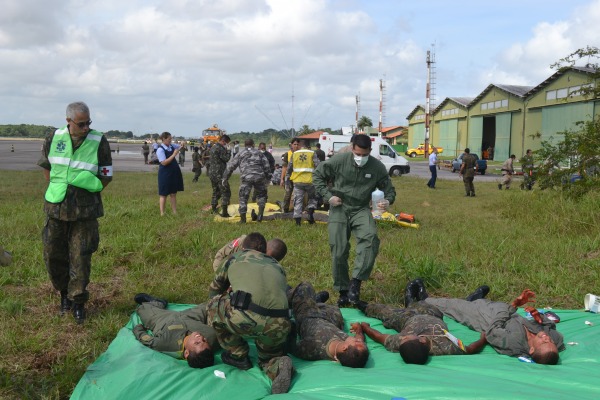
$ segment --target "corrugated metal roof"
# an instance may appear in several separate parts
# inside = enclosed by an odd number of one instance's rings
[[[411,120],[410,119],[419,109],[420,108],[424,110],[425,110],[425,106],[420,104],[416,106],[406,118],[407,120]]]
[[[526,93],[526,98],[536,93],[540,90],[545,87],[552,82],[556,80],[567,72],[570,71],[576,71],[581,73],[590,75],[595,73],[600,72],[594,68],[589,67],[585,66],[584,67],[578,66],[574,66],[561,69],[552,75],[541,83],[534,87]]]
[[[523,98],[526,96],[524,95],[535,87],[531,86],[509,85],[497,84],[490,84],[476,97],[470,102],[468,106],[469,108],[476,103],[490,91],[495,87],[503,91],[518,97]]]
[[[449,101],[453,101],[462,107],[467,108],[468,104],[475,99],[472,97],[447,97],[433,110],[432,114],[436,114],[439,110],[445,106]]]

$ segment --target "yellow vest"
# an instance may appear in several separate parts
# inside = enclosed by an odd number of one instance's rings
[[[289,179],[295,183],[312,183],[312,176],[314,169],[314,165],[313,161],[314,151],[306,149],[302,149],[295,151],[292,155],[292,162],[293,170]]]

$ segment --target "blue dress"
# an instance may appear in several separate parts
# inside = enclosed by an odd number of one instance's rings
[[[171,162],[171,163],[165,166],[159,163],[158,180],[158,191],[160,196],[167,196],[178,192],[179,191],[184,191],[184,186],[182,174],[179,166],[175,158]],[[168,158],[173,154],[174,150],[172,146],[167,147],[161,146],[165,153],[165,157]]]

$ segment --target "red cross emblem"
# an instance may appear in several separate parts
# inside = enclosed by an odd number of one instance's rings
[[[105,167],[101,170],[102,175],[106,176],[111,171]]]

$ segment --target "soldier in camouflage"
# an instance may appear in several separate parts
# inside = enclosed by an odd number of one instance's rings
[[[206,308],[206,303],[181,311],[167,310],[167,302],[144,293],[135,295],[135,301],[140,304],[136,311],[142,323],[133,327],[133,334],[143,345],[176,358],[186,359],[191,368],[203,368],[214,365],[214,350],[219,349],[216,333],[212,327],[206,324],[207,313]]]
[[[227,211],[228,206],[230,202],[231,191],[228,182],[222,178],[227,166],[227,163],[230,159],[230,153],[226,147],[230,140],[229,135],[222,135],[217,143],[211,146],[209,164],[210,162],[210,169],[207,168],[207,173],[209,176],[212,186],[213,193],[212,194],[211,204],[213,213],[218,213],[218,202],[222,195],[222,211],[220,215],[223,217],[230,217]]]
[[[87,105],[82,102],[68,104],[66,111],[67,125],[49,134],[45,139],[38,165],[43,168],[44,175],[50,183],[45,197],[44,210],[46,217],[42,234],[44,259],[53,287],[61,293],[60,315],[71,310],[77,323],[83,323],[86,317],[84,305],[90,297],[87,288],[90,279],[92,254],[97,250],[99,242],[98,218],[104,215],[101,193],[102,189],[111,182],[113,173],[110,145],[104,135],[90,128],[90,111]],[[57,191],[62,191],[61,195],[57,196]]]
[[[466,194],[466,197],[475,197],[475,191],[474,187],[473,182],[475,175],[475,170],[477,166],[477,161],[475,157],[470,153],[470,149],[466,148],[463,155],[461,167],[459,173],[459,177],[462,175]]]
[[[292,346],[292,354],[299,358],[311,361],[316,360],[332,360],[338,362],[342,365],[360,369],[366,364],[369,354],[362,332],[357,332],[355,336],[351,336],[344,332],[344,322],[339,308],[334,306],[316,302],[314,289],[310,283],[304,282],[295,288],[291,295],[291,300],[293,315],[297,325],[297,329],[300,340]]]
[[[252,188],[256,191],[259,209],[257,221],[261,223],[267,199],[267,189],[265,182],[269,181],[272,175],[269,162],[262,152],[254,148],[254,141],[251,139],[246,139],[244,146],[245,148],[236,155],[227,165],[223,178],[224,185],[235,169],[239,167],[241,175],[241,182],[239,192],[239,210],[241,223],[246,223],[247,204]]]
[[[285,271],[275,259],[266,255],[266,240],[259,232],[253,232],[246,237],[242,245],[244,250],[233,255],[217,269],[215,277],[209,289],[208,322],[216,331],[219,342],[224,351],[221,357],[223,362],[243,370],[251,369],[252,365],[248,355],[249,351],[247,339],[254,339],[258,354],[259,365],[273,382],[272,393],[283,393],[288,391],[293,371],[292,361],[283,351],[291,326],[287,296],[287,284]]]
[[[412,303],[406,308],[394,308],[388,305],[380,304],[368,304],[364,312],[366,316],[382,320],[384,327],[400,332],[393,335],[383,334],[372,328],[364,321],[360,326],[364,333],[377,342],[383,344],[388,351],[399,352],[405,363],[423,364],[427,361],[428,356],[473,354],[481,350],[486,343],[484,335],[481,339],[466,347],[449,333],[447,325],[443,320],[443,314],[438,308],[422,301]]]

